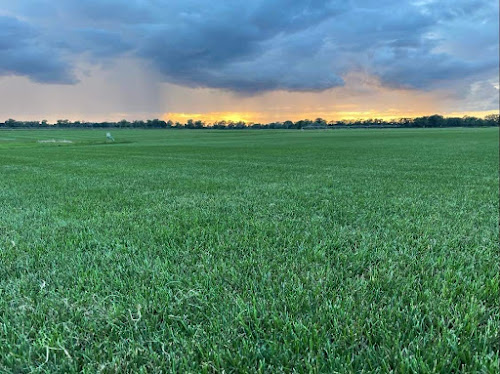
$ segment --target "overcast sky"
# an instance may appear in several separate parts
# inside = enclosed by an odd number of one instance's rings
[[[261,121],[322,117],[326,118],[390,116],[498,111],[499,79],[498,1],[490,0],[311,0],[307,1],[289,0],[210,0],[0,0],[0,119],[54,119],[111,120],[128,119],[201,117],[210,119],[220,117]]]

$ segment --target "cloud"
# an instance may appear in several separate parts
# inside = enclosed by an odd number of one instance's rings
[[[63,58],[60,52],[55,46],[43,39],[36,27],[12,17],[6,16],[0,16],[0,75],[14,75],[27,76],[36,82],[49,83],[69,84],[76,83],[76,79],[73,74],[70,66]]]
[[[19,19],[4,16],[0,21],[0,58],[0,75],[11,74],[25,75],[36,81],[57,83],[73,81],[68,56],[74,61],[85,56],[95,62],[111,61],[128,57],[143,59],[162,81],[192,87],[210,87],[246,94],[280,90],[289,91],[321,91],[344,85],[344,76],[356,70],[378,77],[384,86],[424,90],[431,90],[448,86],[456,87],[455,80],[469,81],[461,88],[466,92],[471,81],[498,77],[498,3],[487,0],[423,0],[419,1],[383,0],[355,0],[351,1],[315,0],[304,2],[294,0],[256,1],[148,0],[20,0],[4,6]]]
[[[119,56],[133,49],[133,45],[122,37],[119,32],[104,29],[90,28],[82,28],[80,29],[76,29],[64,43],[65,47],[75,53],[86,53],[98,61]]]

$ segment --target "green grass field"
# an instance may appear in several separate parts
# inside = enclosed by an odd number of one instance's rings
[[[117,143],[105,144],[105,130],[31,131],[0,131],[0,373],[54,372],[207,373],[307,373],[387,372],[494,373],[498,369],[500,314],[498,227],[498,128],[483,129],[291,131],[176,131],[134,130],[112,131]],[[46,139],[70,140],[74,143],[37,142]]]

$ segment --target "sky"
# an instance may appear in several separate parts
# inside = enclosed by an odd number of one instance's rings
[[[11,118],[22,120],[62,119],[95,121],[106,120],[110,121],[161,118],[181,121],[190,118],[208,121],[225,120],[260,122],[323,118],[328,120],[362,118],[387,118],[410,117],[438,113],[449,116],[479,115],[499,112],[499,6],[497,1],[487,0],[266,0],[0,0],[0,120]]]

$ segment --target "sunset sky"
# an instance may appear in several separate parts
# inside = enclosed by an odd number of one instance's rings
[[[353,0],[347,1],[249,0],[0,0],[0,122],[9,118],[21,120],[127,120],[159,118],[184,121],[189,118],[213,121],[219,119],[261,122],[322,118],[329,120],[345,118],[393,118],[437,113],[451,115],[498,113],[499,91],[499,17],[498,0]]]

